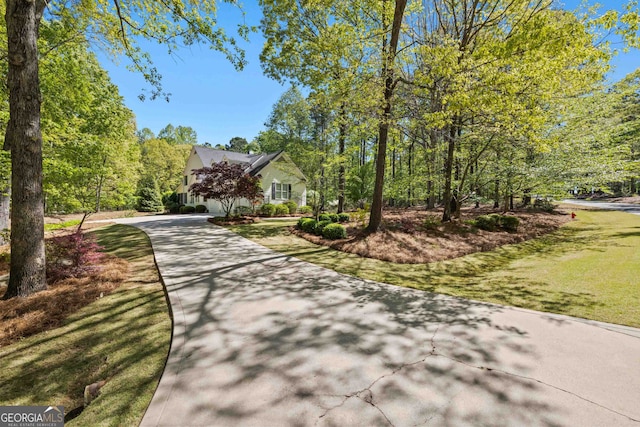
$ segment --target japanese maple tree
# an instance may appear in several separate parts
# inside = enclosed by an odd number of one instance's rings
[[[219,201],[228,218],[235,202],[239,199],[243,198],[252,202],[263,198],[264,197],[260,183],[260,176],[253,176],[245,172],[244,166],[240,164],[231,164],[224,162],[211,164],[212,166],[192,170],[192,174],[197,176],[200,180],[190,186],[189,190],[195,195],[203,197],[205,201],[210,199]]]

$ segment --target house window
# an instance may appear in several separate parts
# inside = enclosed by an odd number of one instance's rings
[[[275,200],[289,200],[291,197],[291,184],[277,183],[272,183],[272,191],[271,198]]]
[[[188,177],[186,174],[184,177],[184,185],[186,186],[188,183]]]
[[[194,204],[194,197],[193,193],[190,193],[190,204]]]

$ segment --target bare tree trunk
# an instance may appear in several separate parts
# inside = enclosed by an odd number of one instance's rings
[[[7,183],[7,188],[1,190],[0,199],[0,244],[5,244],[9,242],[5,238],[5,230],[9,230],[10,208],[10,191],[11,193],[10,183]]]
[[[455,124],[458,121],[454,119],[448,137],[448,146],[447,155],[445,163],[445,178],[444,195],[443,199],[444,207],[442,222],[446,222],[451,221],[452,213],[451,205],[452,197],[452,184],[454,160],[455,146],[457,132]]]
[[[338,174],[338,203],[337,212],[341,214],[344,210],[345,196],[345,169],[343,156],[345,151],[345,145],[347,128],[346,123],[346,109],[343,103],[340,110],[340,118],[338,142],[339,143],[338,152],[340,159]]]
[[[385,80],[384,97],[384,108],[382,117],[379,126],[379,135],[376,159],[376,175],[369,223],[367,227],[367,231],[374,232],[378,230],[381,224],[382,220],[384,177],[386,162],[387,141],[392,109],[392,99],[394,88],[393,70],[403,16],[407,0],[396,0],[392,27],[390,41],[388,49],[383,46],[384,63],[383,64],[382,74]]]
[[[41,99],[39,79],[37,41],[39,24],[45,4],[45,0],[7,0],[5,17],[7,25],[8,53],[9,64],[7,82],[9,93],[10,117],[5,138],[5,147],[11,149],[12,165],[11,259],[9,284],[3,299],[26,296],[46,288],[44,230],[44,209],[42,183],[42,138],[40,128],[40,111]]]

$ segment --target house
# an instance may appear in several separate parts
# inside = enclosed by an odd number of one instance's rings
[[[260,176],[264,197],[263,203],[280,204],[289,200],[295,201],[299,206],[306,205],[306,177],[284,151],[267,154],[247,154],[221,150],[196,145],[192,148],[185,167],[181,183],[176,190],[179,198],[180,203],[187,205],[205,205],[212,214],[219,215],[224,213],[220,203],[214,200],[205,201],[202,197],[193,195],[189,191],[189,186],[196,181],[196,176],[192,174],[192,170],[210,166],[216,163],[225,162],[246,165],[245,172],[253,176]],[[241,206],[251,207],[251,202],[243,198],[235,202],[234,208]]]

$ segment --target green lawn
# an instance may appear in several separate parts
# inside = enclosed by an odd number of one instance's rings
[[[64,405],[67,412],[82,405],[84,387],[99,380],[107,380],[100,396],[77,417],[66,424],[73,426],[137,426],[146,410],[163,370],[169,347],[171,334],[171,323],[165,298],[157,273],[150,244],[146,235],[136,228],[122,225],[112,225],[94,231],[100,243],[110,252],[130,262],[130,279],[113,293],[100,299],[70,316],[64,326],[32,336],[12,345],[0,348],[0,358],[3,368],[0,372],[0,405]]]
[[[44,230],[47,231],[52,231],[61,229],[73,226],[80,224],[81,220],[70,220],[59,223],[50,223],[44,224]]]
[[[506,246],[495,251],[473,254],[453,260],[428,264],[405,265],[364,258],[313,244],[289,233],[286,229],[296,222],[264,221],[256,224],[228,227],[233,231],[272,249],[295,256],[306,261],[347,274],[372,280],[444,294],[609,322],[640,327],[640,216],[610,211],[593,211],[579,210],[577,220],[566,225],[556,232],[541,238],[515,245]]]

